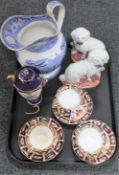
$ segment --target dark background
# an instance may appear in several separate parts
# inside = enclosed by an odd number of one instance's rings
[[[92,35],[104,41],[110,54],[111,60],[111,70],[113,98],[114,104],[114,108],[116,120],[116,125],[118,129],[119,125],[119,81],[118,83],[119,77],[119,24],[119,0],[66,0],[62,1],[65,5],[66,11],[66,15],[63,27],[63,32],[66,38],[69,40],[71,31],[78,26],[82,26],[87,28],[91,31]],[[6,79],[7,74],[15,72],[16,63],[15,56],[14,52],[7,50],[0,42],[0,105],[0,174],[3,175],[13,174],[18,175],[23,175],[32,174],[37,175],[41,174],[46,175],[63,175],[67,173],[69,175],[77,174],[90,175],[96,174],[105,175],[115,175],[119,174],[119,150],[117,147],[117,151],[113,159],[107,163],[100,166],[95,166],[95,167],[87,165],[80,165],[76,167],[72,166],[66,167],[68,166],[56,167],[55,166],[49,167],[42,167],[38,169],[32,169],[23,165],[16,164],[7,157],[6,146],[9,125],[10,117],[10,108],[12,100],[12,89],[7,82]],[[18,15],[22,14],[24,15],[37,14],[41,14],[45,13],[45,7],[48,1],[49,0],[0,0],[0,26],[6,18],[12,15]],[[117,136],[119,139],[119,131]]]

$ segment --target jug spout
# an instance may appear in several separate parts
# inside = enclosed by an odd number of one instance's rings
[[[50,40],[51,39],[53,43],[55,42],[57,34],[57,27],[54,21],[51,17],[47,15],[43,15],[29,16],[20,15],[18,16],[13,16],[7,19],[3,24],[1,28],[1,40],[4,45],[9,49],[14,51],[18,51],[26,49],[30,50],[31,48],[34,52],[39,49],[38,48],[42,50],[45,46]]]
[[[37,15],[31,16],[33,15],[27,16],[23,15],[13,16],[9,17],[3,24],[1,28],[1,40],[5,46],[11,50],[18,51],[26,49],[31,51],[34,52],[40,51],[44,51],[43,48],[47,49],[46,48],[48,45],[53,47],[55,44],[57,40],[58,34],[61,30],[64,19],[65,13],[65,9],[62,3],[58,1],[53,1],[49,2],[46,8],[47,12],[45,15]],[[59,7],[59,11],[57,21],[53,13],[54,8],[57,8],[55,7]]]

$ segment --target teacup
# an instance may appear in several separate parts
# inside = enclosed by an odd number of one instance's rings
[[[71,125],[75,125],[79,123],[79,122],[83,120],[87,120],[91,115],[93,110],[93,103],[92,99],[88,93],[87,91],[83,90],[72,84],[68,84],[60,87],[57,91],[55,96],[53,100],[52,107],[53,112],[57,119],[66,124]]]
[[[86,120],[88,121],[84,121],[78,125],[77,126],[74,130],[72,134],[72,145],[74,153],[76,154],[79,159],[90,164],[97,165],[102,163],[106,161],[111,158],[115,151],[116,147],[116,140],[115,135],[111,128],[107,124],[102,121],[96,120]]]
[[[57,156],[58,156],[62,149],[63,149],[64,141],[64,137],[63,130],[61,126],[58,122],[51,118],[47,117],[48,118],[44,117],[40,116],[42,117],[37,117],[30,120],[25,123],[21,129],[19,133],[18,140],[18,142],[21,153],[29,159],[36,162],[44,162],[49,161],[53,159]]]

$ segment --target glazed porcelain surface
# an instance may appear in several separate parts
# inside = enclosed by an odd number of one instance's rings
[[[62,3],[58,1],[50,1],[46,7],[47,13],[44,15],[27,16],[21,15],[17,16],[13,16],[7,19],[3,24],[1,28],[1,39],[4,45],[11,50],[16,51],[16,54],[18,62],[23,66],[33,66],[37,68],[41,71],[44,76],[45,79],[49,79],[53,78],[59,73],[61,66],[61,64],[65,55],[66,51],[66,42],[61,30],[64,19],[65,13],[65,9]],[[59,7],[58,19],[56,20],[54,16],[53,11],[55,7]]]
[[[22,154],[28,158],[29,159],[36,162],[44,162],[49,161],[55,158],[61,151],[63,147],[64,143],[64,137],[63,130],[59,123],[53,119],[49,118],[41,117],[37,117],[30,120],[24,124],[19,133],[18,141],[20,150],[21,150]]]
[[[104,43],[100,40],[91,36],[91,34],[89,30],[83,27],[80,27],[75,29],[71,32],[71,36],[73,41],[71,44],[74,48],[76,48],[77,51],[81,53],[86,54],[89,52],[90,52],[94,50],[105,50],[106,48]]]
[[[42,90],[43,86],[43,83],[45,80],[44,81],[41,75],[41,72],[37,68],[29,66],[25,66],[27,67],[23,67],[17,70],[14,75],[8,75],[8,77],[9,81],[11,77],[13,77],[12,81],[13,85],[16,89],[19,94],[24,98],[26,99],[29,104],[34,105],[38,104],[40,103],[42,98],[41,95]]]
[[[74,130],[72,136],[72,143],[73,149],[76,155],[82,160],[88,163],[96,165],[104,162],[110,158],[114,154],[116,147],[116,139],[114,134],[111,128],[105,123],[101,121],[95,120],[87,120],[78,125]]]
[[[53,112],[56,118],[63,123],[67,124],[68,125],[75,125],[81,122],[82,121],[86,120],[91,116],[93,109],[93,103],[92,99],[89,94],[85,91],[81,89],[76,86],[69,84],[71,85],[65,85],[61,87],[57,90],[56,94],[53,100],[52,107]]]
[[[76,84],[81,88],[86,88],[95,87],[100,83],[101,79],[101,72],[105,70],[104,64],[108,63],[109,57],[108,52],[105,50],[95,50],[88,53],[87,59],[81,60],[77,62],[73,63],[70,64],[66,69],[64,73],[65,74],[60,75],[59,78],[62,82],[63,83],[71,83]]]
[[[104,43],[100,40],[96,38],[92,37],[90,31],[85,28],[81,27],[74,29],[71,33],[72,40],[74,40],[71,43],[72,48],[71,51],[71,59],[75,62],[74,64],[70,64],[66,69],[64,74],[60,76],[60,80],[64,83],[73,83],[77,85],[78,87],[83,88],[90,88],[95,87],[100,84],[101,80],[101,72],[105,70],[105,64],[108,63],[110,57],[108,51],[107,51]]]

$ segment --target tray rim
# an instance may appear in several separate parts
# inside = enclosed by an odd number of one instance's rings
[[[49,166],[55,165],[57,166],[64,165],[69,166],[74,165],[78,166],[76,165],[84,165],[88,167],[95,167],[95,165],[88,164],[80,160],[81,161],[61,161],[61,162],[53,160],[48,162],[43,162],[39,163],[28,160],[21,160],[17,158],[14,154],[11,149],[10,140],[10,134],[12,130],[12,122],[13,118],[12,116],[12,112],[14,108],[14,104],[13,106],[15,95],[17,94],[16,90],[13,90],[12,98],[10,115],[9,124],[8,130],[7,143],[6,149],[8,158],[9,158],[14,161],[15,165],[16,163],[20,164],[29,165],[34,167]],[[108,164],[108,162],[113,160],[116,156],[117,150],[118,141],[117,132],[117,128],[115,115],[114,104],[112,89],[112,81],[110,63],[111,65],[110,61],[106,67],[108,76],[109,91],[110,93],[111,112],[112,114],[114,119],[112,121],[112,128],[114,132],[116,139],[116,145],[117,143],[115,151],[113,155],[110,159],[103,163],[98,165],[98,167],[104,165],[104,164]]]

